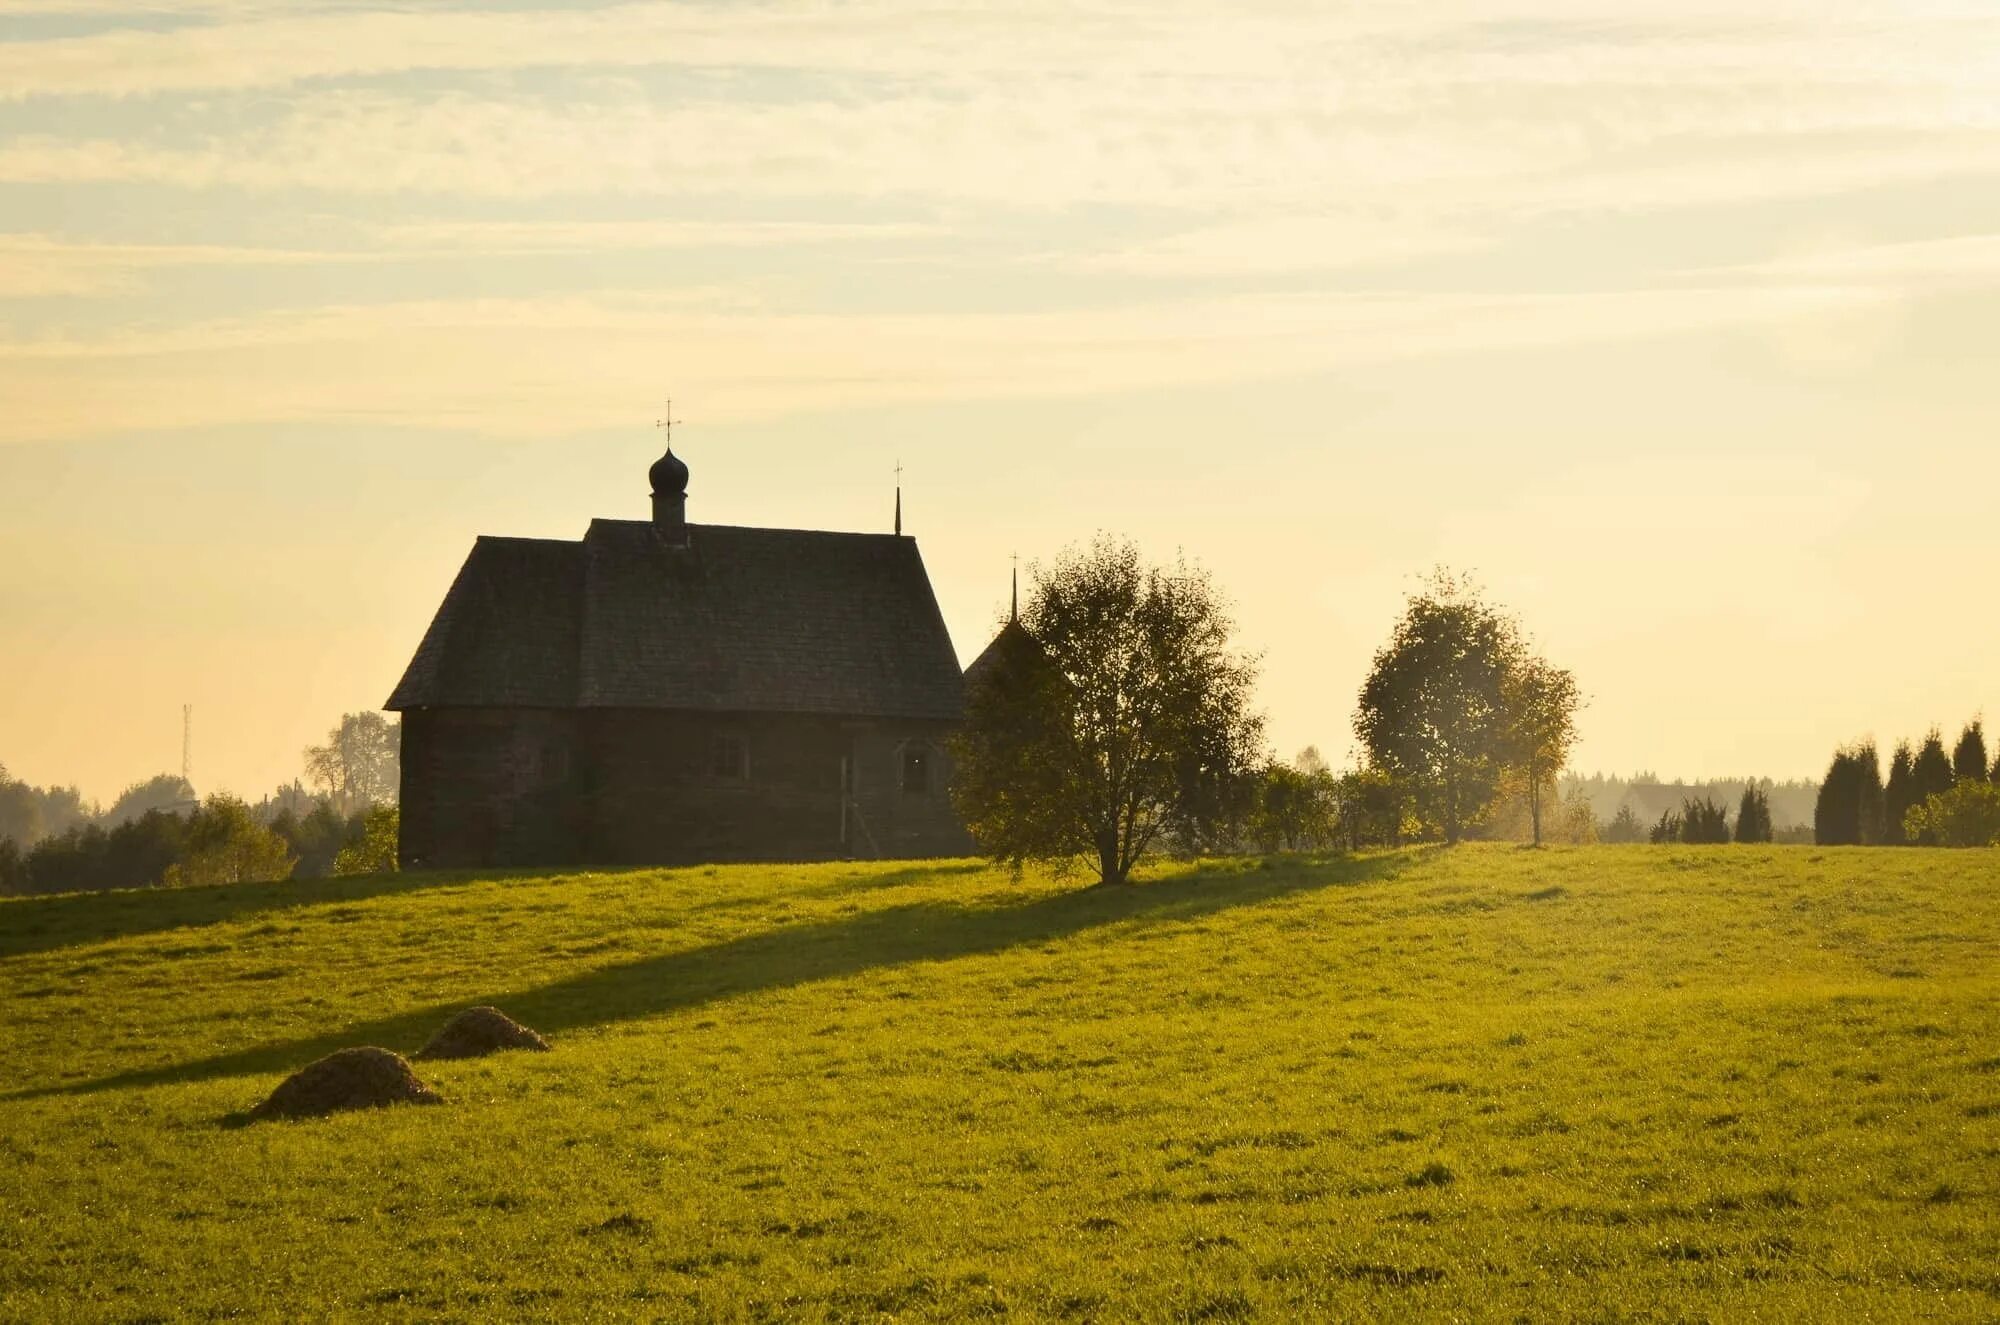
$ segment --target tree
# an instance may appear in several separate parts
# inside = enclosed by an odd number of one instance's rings
[[[1906,830],[1911,840],[1947,847],[1975,847],[2000,846],[2000,786],[1983,779],[1966,779],[1946,792],[1932,796],[1911,812]]]
[[[336,876],[395,872],[397,868],[397,850],[399,830],[399,808],[393,805],[373,807],[366,812],[364,833],[360,841],[341,849],[332,863],[332,873]]]
[[[1575,717],[1583,698],[1573,674],[1519,649],[1503,677],[1501,691],[1506,723],[1507,761],[1525,776],[1534,845],[1542,844],[1542,790],[1566,764],[1577,735]]]
[[[1951,761],[1946,752],[1939,729],[1933,728],[1927,735],[1913,762],[1910,783],[1912,805],[1920,805],[1951,790],[1955,780]],[[1891,822],[1889,840],[1902,840],[1905,836],[1903,825]],[[1922,845],[1937,845],[1933,840],[1920,835],[1912,840]]]
[[[368,806],[393,802],[399,794],[400,726],[374,711],[347,714],[329,733],[326,745],[309,747],[303,752],[308,780],[325,791],[343,815]]]
[[[1774,828],[1767,794],[1762,789],[1752,786],[1745,789],[1740,803],[1735,829],[1735,841],[1739,843],[1770,843],[1774,837]]]
[[[1233,628],[1220,595],[1207,574],[1187,566],[1148,567],[1131,543],[1101,535],[1089,548],[1067,552],[1042,574],[1022,615],[1019,641],[993,673],[968,689],[966,722],[954,744],[956,804],[981,848],[1018,868],[1031,859],[1058,869],[1086,863],[1104,883],[1125,883],[1139,858],[1166,839],[1190,851],[1218,844],[1239,821],[1262,741],[1262,720],[1249,709],[1255,664],[1231,650]]]
[[[1726,809],[1723,805],[1705,797],[1684,800],[1679,817],[1681,824],[1680,841],[1689,844],[1727,844],[1731,838]]]
[[[1517,628],[1484,600],[1471,581],[1440,569],[1410,598],[1388,644],[1377,652],[1360,694],[1353,725],[1372,764],[1413,788],[1424,815],[1440,826],[1447,843],[1460,842],[1466,826],[1492,802],[1502,771],[1519,752],[1511,743],[1516,734],[1508,707],[1509,680],[1521,650]]]
[[[1334,778],[1310,748],[1292,765],[1273,760],[1258,774],[1256,805],[1252,815],[1251,834],[1261,851],[1315,849],[1336,841],[1338,808]]]
[[[1671,810],[1663,810],[1660,818],[1649,832],[1649,842],[1655,845],[1672,844],[1680,841],[1684,830],[1684,819],[1682,815]]]
[[[162,773],[127,787],[101,817],[102,827],[111,828],[140,817],[152,810],[182,809],[191,806],[197,799],[194,788],[178,774]]]
[[[1985,781],[1989,779],[1986,744],[1983,731],[1983,722],[1976,718],[1964,728],[1953,754],[1953,770],[1956,781]]]
[[[1919,800],[1914,791],[1913,778],[1914,756],[1907,741],[1898,743],[1892,760],[1884,793],[1886,840],[1893,844],[1904,844],[1903,825],[1908,812]]]
[[[1602,831],[1602,840],[1609,844],[1629,844],[1647,841],[1647,831],[1630,804],[1621,805],[1611,821]]]
[[[27,784],[10,780],[6,776],[4,767],[0,767],[0,840],[12,841],[21,851],[31,848],[45,833],[40,799]]]
[[[334,872],[335,860],[340,852],[362,840],[365,830],[364,811],[345,818],[334,810],[330,800],[320,797],[302,817],[288,808],[279,810],[270,820],[269,827],[298,859],[292,877],[311,879],[324,877]]]
[[[1365,845],[1399,846],[1410,829],[1410,797],[1408,789],[1383,770],[1370,768],[1344,774],[1335,782],[1340,827],[1350,850],[1358,850]]]
[[[289,877],[296,860],[280,837],[256,822],[242,800],[223,794],[211,795],[188,820],[183,858],[165,871],[162,882],[169,886],[278,881]]]
[[[0,896],[23,894],[30,890],[30,880],[24,856],[17,842],[12,837],[0,837]]]
[[[1885,841],[1885,799],[1878,752],[1871,741],[1837,751],[1817,796],[1814,824],[1815,841],[1821,845],[1873,845]]]

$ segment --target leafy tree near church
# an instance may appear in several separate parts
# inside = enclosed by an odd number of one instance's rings
[[[396,872],[399,823],[399,807],[392,805],[373,807],[366,812],[363,835],[359,841],[341,849],[333,860],[331,872],[336,876]]]
[[[1515,622],[1488,603],[1468,578],[1440,569],[1411,597],[1387,644],[1377,653],[1360,695],[1353,724],[1372,765],[1414,790],[1420,814],[1453,844],[1493,803],[1504,775],[1511,771],[1526,776],[1539,836],[1541,786],[1560,768],[1575,737],[1574,716],[1581,699],[1573,677],[1532,654]]]
[[[182,858],[167,868],[160,881],[166,886],[276,881],[288,878],[296,862],[282,838],[254,820],[245,802],[226,794],[212,795],[187,819]]]
[[[345,815],[368,806],[396,801],[399,793],[400,725],[371,711],[344,715],[339,724],[329,732],[326,745],[308,747],[303,755],[309,780],[333,800],[336,811]]]
[[[1041,575],[1021,615],[1019,645],[996,672],[968,689],[966,722],[955,742],[955,802],[981,848],[1017,868],[1030,860],[1062,870],[1086,866],[1104,883],[1123,883],[1146,852],[1170,840],[1186,850],[1225,842],[1242,822],[1262,744],[1262,719],[1249,709],[1255,666],[1232,647],[1233,626],[1219,592],[1205,573],[1187,566],[1147,566],[1130,543],[1101,535],[1089,548],[1067,552]]]
[[[1540,846],[1543,838],[1543,793],[1566,764],[1577,735],[1575,717],[1583,699],[1573,674],[1523,650],[1518,650],[1502,682],[1502,703],[1506,718],[1506,743],[1509,762],[1525,776],[1531,819],[1533,845]]]

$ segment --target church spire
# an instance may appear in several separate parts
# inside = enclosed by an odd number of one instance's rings
[[[1012,558],[1012,578],[1010,598],[1010,623],[1018,623],[1018,554],[1014,554]]]
[[[685,505],[689,474],[688,466],[672,452],[671,429],[676,422],[669,399],[665,416],[655,423],[667,437],[667,452],[648,469],[651,489],[653,524],[663,539],[673,545],[685,545],[687,541]]]
[[[904,471],[899,458],[895,468],[896,475],[894,521],[894,532],[899,538],[902,534],[902,509],[900,475]]]

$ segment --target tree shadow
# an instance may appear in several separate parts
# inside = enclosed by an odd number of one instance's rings
[[[231,922],[270,912],[359,901],[416,891],[437,891],[517,878],[545,878],[575,873],[609,874],[644,871],[639,867],[580,867],[576,869],[471,870],[339,876],[318,879],[77,893],[4,899],[0,913],[0,960],[96,943]]]
[[[29,1099],[295,1069],[341,1047],[365,1044],[410,1049],[422,1043],[444,1019],[467,1006],[489,1003],[548,1036],[692,1008],[728,998],[846,977],[870,970],[983,955],[1067,937],[1089,929],[1135,921],[1151,926],[1184,922],[1220,911],[1330,887],[1354,886],[1395,876],[1414,858],[1400,855],[1345,857],[1243,870],[1210,868],[1156,882],[1044,894],[1027,901],[974,905],[929,901],[877,909],[850,916],[788,925],[700,947],[590,970],[551,983],[496,990],[423,1006],[320,1034],[261,1044],[193,1061],[8,1092],[1,1099]]]

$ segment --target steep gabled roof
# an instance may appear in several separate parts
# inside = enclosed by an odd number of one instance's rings
[[[582,612],[583,546],[575,541],[479,537],[437,612],[402,679],[384,707],[393,710],[449,705],[480,707],[568,707],[576,702]]]
[[[666,545],[650,522],[598,520],[580,543],[557,543],[574,561],[562,610],[542,598],[563,593],[549,567],[516,589],[502,581],[484,548],[526,540],[480,539],[388,707],[523,705],[814,713],[955,720],[962,715],[963,687],[957,661],[914,540],[894,536],[692,525],[685,548]],[[528,674],[503,697],[490,677]],[[485,654],[476,667],[454,669],[451,661],[467,651]],[[566,651],[566,671],[552,665],[551,654]]]
[[[983,651],[965,670],[965,683],[968,689],[981,684],[988,678],[1013,665],[1021,665],[1042,659],[1044,655],[1039,643],[1016,617],[1009,619]]]

